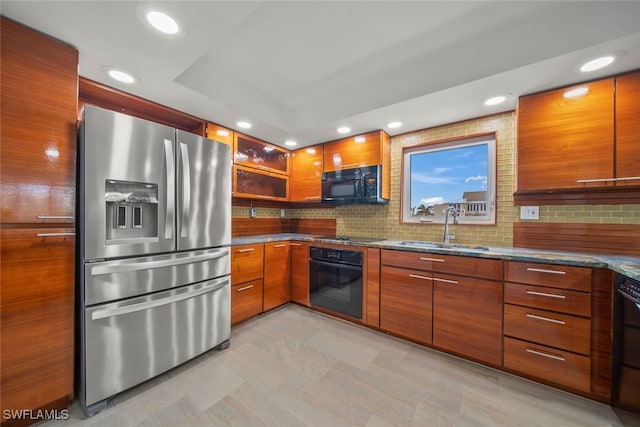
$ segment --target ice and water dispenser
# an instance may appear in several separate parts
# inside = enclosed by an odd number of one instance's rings
[[[105,180],[105,189],[106,229],[106,237],[107,243],[121,243],[122,240],[156,238],[158,237],[158,184],[111,180]]]

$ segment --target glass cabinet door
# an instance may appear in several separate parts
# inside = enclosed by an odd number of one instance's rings
[[[245,135],[235,134],[234,163],[250,167],[282,174],[289,174],[289,155],[288,151],[281,148]]]
[[[264,171],[257,170],[236,165],[234,166],[233,195],[235,197],[267,199],[288,201],[288,177]]]

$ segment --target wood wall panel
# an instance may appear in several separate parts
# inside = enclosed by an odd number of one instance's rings
[[[523,248],[562,250],[591,253],[605,253],[636,256],[640,256],[640,225],[634,224],[605,224],[543,223],[517,222],[514,226],[513,234],[514,240],[513,246]]]
[[[335,219],[280,218],[232,218],[232,237],[238,237],[267,234],[292,233],[324,235],[336,236],[336,223]]]
[[[591,334],[592,338],[591,345],[592,362],[591,367],[591,398],[610,404],[611,400],[612,360],[613,301],[613,279],[614,273],[606,269],[593,269],[592,294],[592,326]]]

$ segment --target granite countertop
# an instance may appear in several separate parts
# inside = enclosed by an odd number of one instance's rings
[[[483,258],[569,265],[597,268],[606,268],[636,280],[640,280],[640,257],[611,254],[592,254],[575,252],[489,246],[454,244],[445,245],[437,242],[431,242],[376,239],[369,238],[346,240],[307,234],[287,233],[281,233],[232,238],[232,246],[248,244],[264,243],[274,241],[295,240],[346,245],[371,247],[385,249],[399,249],[409,251],[435,253],[446,255],[456,255]]]

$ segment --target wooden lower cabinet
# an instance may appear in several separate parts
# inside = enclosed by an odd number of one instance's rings
[[[591,361],[590,357],[516,339],[504,337],[504,368],[520,372],[526,375],[542,379],[585,392],[590,392],[591,378]]]
[[[0,361],[0,387],[2,412],[13,409],[37,409],[66,397],[70,403],[73,396],[74,316],[74,302],[75,240],[73,228],[0,229],[1,251]]]
[[[264,252],[264,286],[263,311],[267,311],[291,301],[291,281],[290,268],[291,248],[288,241],[273,242],[265,243]]]
[[[263,305],[263,279],[257,279],[252,281],[233,285],[231,289],[231,323],[236,324],[244,320],[248,319],[261,313]]]
[[[291,242],[291,301],[309,307],[309,243],[305,242]]]
[[[431,274],[419,271],[387,266],[383,266],[381,272],[380,299],[380,328],[391,333],[422,343],[430,344],[432,340],[432,302],[433,288]]]
[[[467,277],[439,274],[434,274],[433,307],[433,345],[473,359],[497,366],[502,365],[502,310],[503,302],[502,282],[492,281]]]

